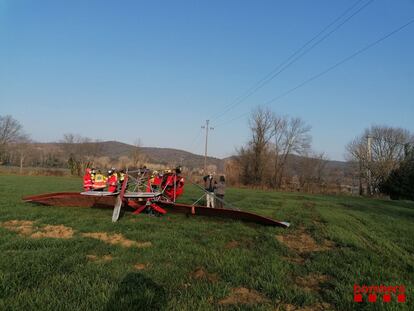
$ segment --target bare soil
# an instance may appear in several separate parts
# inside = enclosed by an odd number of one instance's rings
[[[19,220],[12,220],[5,222],[1,225],[7,229],[18,233],[24,236],[29,236],[32,238],[56,238],[67,239],[72,238],[74,234],[74,230],[72,228],[61,225],[47,225],[40,227],[35,226],[33,221]]]
[[[288,247],[294,250],[300,254],[312,252],[323,251],[331,249],[336,245],[332,241],[326,240],[321,244],[319,244],[307,233],[302,229],[298,231],[298,232],[286,235],[277,235],[276,238],[278,241],[284,244]]]
[[[11,220],[2,223],[2,227],[3,227],[11,231],[17,232],[21,235],[23,235],[27,236],[31,235],[34,229],[34,222],[32,221],[18,220]]]
[[[98,262],[109,262],[113,260],[113,259],[112,255],[107,254],[109,255],[100,256],[102,257],[96,255],[90,254],[89,254],[86,256],[89,261]]]
[[[235,288],[231,290],[231,294],[225,298],[219,301],[219,305],[236,305],[238,304],[251,305],[267,303],[270,303],[270,300],[255,290],[242,287],[238,288]]]
[[[148,266],[148,264],[140,263],[138,263],[134,265],[134,268],[137,270],[145,270]]]
[[[74,230],[72,228],[64,226],[65,225],[47,225],[43,227],[38,231],[36,232],[31,235],[32,238],[55,238],[68,239],[72,238],[74,234]]]
[[[140,242],[127,239],[121,234],[109,234],[105,232],[93,232],[89,233],[82,233],[82,236],[97,239],[109,244],[115,245],[119,245],[123,247],[135,247],[140,248],[151,247],[153,243],[149,242]]]
[[[312,291],[316,292],[321,290],[320,285],[323,283],[327,282],[330,278],[326,275],[315,274],[311,274],[304,277],[298,277],[296,278],[295,283],[302,288],[307,291]]]
[[[195,279],[204,279],[209,281],[210,282],[214,283],[218,281],[219,279],[218,275],[215,273],[210,273],[206,271],[203,267],[200,267],[191,273],[191,277]]]

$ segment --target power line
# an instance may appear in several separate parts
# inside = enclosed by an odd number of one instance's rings
[[[356,7],[364,0],[359,0],[352,5],[343,12],[336,18],[313,37],[292,54],[275,68],[267,75],[258,82],[246,92],[244,96],[240,96],[232,103],[227,106],[222,113],[217,113],[211,118],[219,118],[232,109],[241,103],[266,85],[305,55],[331,35],[347,22],[353,17],[374,1],[375,0],[370,0],[360,7],[354,12],[321,38],[314,43],[309,47],[308,46],[330,28],[345,16]]]
[[[197,133],[197,134],[191,142],[188,148],[191,151],[192,148],[196,142],[199,138],[200,136],[201,138],[202,129],[200,128],[198,132]]]
[[[331,66],[324,70],[312,76],[304,81],[300,83],[296,86],[273,98],[264,104],[267,105],[275,102],[309,83],[321,77],[357,56],[363,53],[369,49],[377,45],[410,25],[414,23],[414,19],[413,19],[402,25],[390,32],[360,49]],[[228,124],[249,114],[249,112],[243,114],[224,123],[214,126],[216,127],[220,126],[224,124]]]

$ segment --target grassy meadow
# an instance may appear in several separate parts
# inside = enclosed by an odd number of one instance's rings
[[[269,227],[223,219],[168,214],[162,217],[125,213],[118,223],[111,223],[112,210],[42,206],[21,202],[22,195],[59,191],[81,191],[81,180],[76,178],[0,175],[0,310],[259,310],[414,310],[414,203],[352,197],[311,195],[258,191],[243,189],[228,189],[226,199],[241,209],[254,212],[292,223],[289,229]],[[353,303],[353,285],[405,285],[407,301],[399,304],[394,296],[390,303]],[[187,186],[182,202],[192,202],[201,195],[195,187]]]

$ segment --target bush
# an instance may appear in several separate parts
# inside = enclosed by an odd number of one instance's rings
[[[391,173],[384,183],[380,186],[381,192],[389,194],[391,199],[395,200],[402,199],[414,200],[414,150],[411,150],[401,164],[400,167],[392,171]]]

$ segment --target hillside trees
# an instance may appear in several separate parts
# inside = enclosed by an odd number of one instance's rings
[[[300,159],[298,167],[298,174],[300,189],[303,189],[307,192],[311,192],[312,184],[322,189],[325,178],[325,172],[327,163],[328,163],[326,155],[323,153],[310,153],[305,155]]]
[[[94,158],[100,154],[101,150],[101,146],[95,142],[93,142],[90,138],[84,137],[70,133],[64,134],[61,144],[65,154],[66,154],[68,167],[73,175],[82,175],[86,167],[92,166]]]
[[[142,143],[140,139],[136,139],[133,145],[133,148],[130,153],[130,163],[132,166],[133,167],[138,168],[142,166],[147,160],[147,157],[143,154],[142,149]]]

